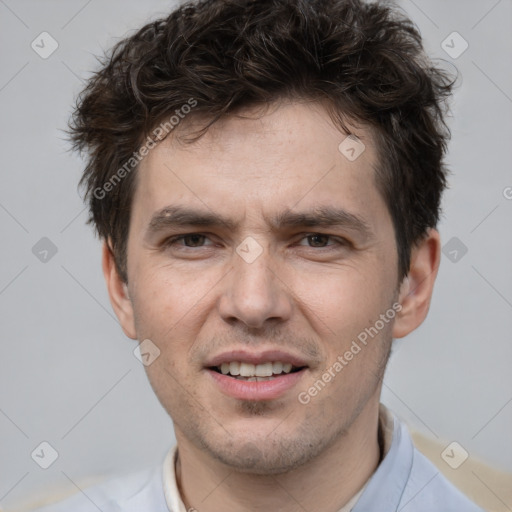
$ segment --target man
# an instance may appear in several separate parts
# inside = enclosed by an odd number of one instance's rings
[[[440,259],[440,238],[436,228],[446,176],[443,160],[449,133],[444,123],[445,101],[454,83],[424,55],[420,36],[413,24],[389,4],[367,4],[357,0],[205,0],[185,5],[118,44],[81,94],[71,125],[73,145],[88,155],[82,183],[86,188],[92,222],[103,241],[103,269],[112,305],[126,335],[140,341],[150,383],[174,423],[177,445],[166,457],[163,468],[102,484],[49,509],[53,511],[241,511],[468,512],[481,510],[450,485],[413,446],[406,428],[379,401],[383,377],[393,338],[402,338],[420,326],[427,314]]]

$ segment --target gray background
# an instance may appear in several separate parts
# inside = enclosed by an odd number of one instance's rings
[[[72,492],[96,477],[158,463],[174,441],[171,421],[155,399],[142,367],[132,353],[137,343],[125,338],[110,307],[100,268],[100,245],[85,222],[87,215],[76,188],[83,162],[69,152],[62,133],[75,96],[101,52],[142,23],[166,13],[173,3],[168,1],[0,0],[0,44],[2,51],[0,74],[1,146],[0,224],[1,228],[0,302],[2,351],[0,362],[0,504],[7,509],[56,489]],[[459,259],[454,262],[444,254],[429,316],[423,325],[405,340],[398,341],[385,380],[383,401],[413,427],[444,442],[457,441],[473,456],[512,472],[512,342],[512,198],[512,133],[512,0],[464,1],[403,1],[401,5],[419,26],[430,55],[456,65],[461,75],[453,106],[450,189],[444,196],[444,215],[440,228],[444,245],[455,236]],[[48,441],[60,455],[53,465],[43,471],[30,456],[41,441]],[[469,48],[457,58],[450,58],[440,44],[455,30],[469,43]],[[30,46],[42,31],[48,31],[60,47],[44,60]],[[43,263],[31,250],[42,237],[48,237],[58,250]],[[467,253],[461,257],[460,244],[467,246]]]

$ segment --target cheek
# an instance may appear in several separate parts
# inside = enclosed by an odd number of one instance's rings
[[[188,328],[196,323],[205,301],[208,297],[208,291],[212,290],[218,280],[212,272],[197,270],[190,272],[168,266],[150,267],[141,267],[137,269],[137,282],[133,299],[138,335],[156,339],[164,342],[168,339],[176,337],[176,330],[179,329],[180,339],[186,339]]]
[[[368,263],[364,268],[358,265],[345,264],[315,273],[298,271],[294,273],[294,280],[293,289],[299,308],[304,305],[303,312],[318,329],[318,333],[323,333],[328,337],[338,337],[343,340],[348,335],[356,334],[370,323],[375,321],[387,308],[391,297],[390,284],[386,274],[377,265]]]

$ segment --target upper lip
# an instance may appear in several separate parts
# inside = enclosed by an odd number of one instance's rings
[[[250,363],[255,365],[270,362],[275,362],[290,363],[295,367],[301,367],[308,366],[306,362],[298,356],[289,353],[281,350],[268,350],[261,352],[249,352],[245,350],[232,350],[230,351],[222,352],[208,360],[205,365],[207,367],[215,367],[219,366],[223,363],[239,362]]]

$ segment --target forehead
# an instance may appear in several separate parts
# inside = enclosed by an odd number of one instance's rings
[[[360,142],[351,139],[333,124],[326,110],[317,104],[290,103],[271,108],[264,112],[252,110],[220,120],[210,127],[202,137],[193,143],[184,143],[171,136],[156,146],[140,164],[134,207],[148,222],[154,213],[169,206],[186,204],[227,214],[237,212],[245,218],[260,216],[263,221],[285,211],[339,205],[363,218],[378,215],[384,204],[374,183],[376,150],[370,132],[363,129],[354,130]],[[202,126],[192,119],[185,127],[191,131]]]

